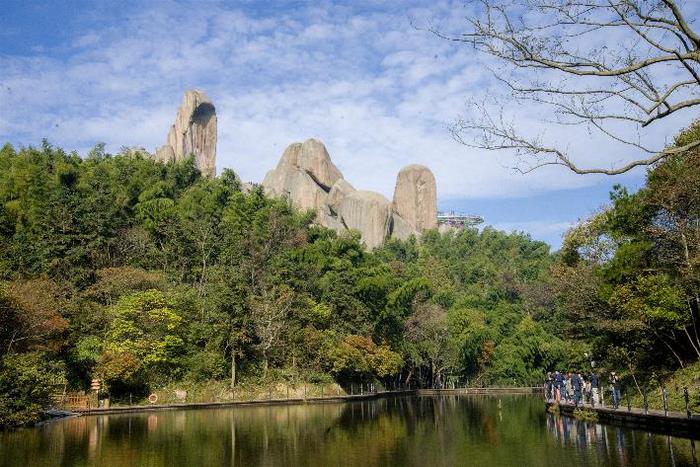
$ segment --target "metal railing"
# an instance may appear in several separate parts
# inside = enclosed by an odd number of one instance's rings
[[[693,409],[700,405],[700,390],[695,390],[686,386],[681,388],[677,387],[670,390],[665,385],[650,392],[648,387],[639,388],[628,388],[624,393],[620,392],[620,399],[615,401],[615,393],[609,388],[602,387],[598,388],[597,401],[593,399],[594,395],[592,391],[572,395],[565,391],[561,391],[558,401],[554,392],[555,388],[543,385],[545,400],[551,403],[562,403],[579,407],[625,409],[629,412],[641,412],[647,415],[651,412],[657,415],[663,413],[664,417],[683,415],[688,419],[693,419]],[[694,405],[691,401],[693,396],[699,400]],[[638,406],[637,402],[642,402]]]

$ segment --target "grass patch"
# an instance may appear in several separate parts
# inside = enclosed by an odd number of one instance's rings
[[[573,415],[577,420],[589,421],[593,422],[598,421],[598,414],[596,411],[584,408],[577,408],[573,410]]]
[[[670,411],[685,412],[685,402],[683,389],[687,386],[689,393],[689,405],[694,414],[700,413],[700,362],[696,362],[676,371],[662,381],[663,383],[648,388],[647,398],[649,409],[663,410],[663,401],[661,392],[663,387],[667,388],[668,394]],[[627,388],[634,391],[634,395],[631,396],[632,407],[643,407],[643,398],[636,390],[636,388]],[[623,405],[626,405],[627,398],[623,395]]]
[[[311,398],[325,396],[347,395],[345,391],[335,382],[322,381],[274,380],[249,380],[240,382],[232,390],[229,381],[218,381],[214,380],[204,382],[182,381],[151,390],[157,397],[157,404],[192,403],[246,401],[295,398]],[[133,405],[150,405],[149,400],[146,397],[132,400]],[[129,405],[128,400],[112,401],[115,406]]]

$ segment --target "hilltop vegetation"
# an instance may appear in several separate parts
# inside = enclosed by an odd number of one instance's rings
[[[341,234],[312,224],[314,213],[299,213],[285,201],[266,198],[259,187],[244,192],[236,175],[227,169],[217,178],[202,178],[191,159],[167,165],[133,153],[108,155],[98,146],[86,158],[44,145],[17,150],[6,144],[0,154],[0,425],[16,425],[35,418],[57,388],[88,389],[91,378],[102,378],[111,397],[140,396],[178,382],[270,383],[284,378],[347,384],[374,381],[384,385],[501,384],[539,384],[547,370],[587,368],[590,352],[601,367],[621,369],[630,383],[657,380],[667,372],[697,360],[698,274],[698,153],[670,157],[649,173],[647,186],[634,195],[617,188],[610,208],[572,230],[561,252],[552,255],[547,245],[522,234],[470,229],[441,234],[429,230],[420,240],[392,241],[368,253],[356,234]],[[678,138],[697,138],[697,125]]]
[[[573,228],[566,238],[561,253],[561,261],[553,271],[554,297],[563,323],[567,324],[567,334],[589,341],[609,366],[620,369],[628,379],[628,385],[638,390],[647,382],[655,384],[664,378],[671,369],[686,367],[700,358],[700,151],[695,149],[669,157],[648,171],[645,186],[633,194],[618,185],[611,194],[611,206]],[[700,141],[700,120],[678,135],[674,143],[675,147],[683,147],[694,141]],[[697,382],[694,390],[700,393],[700,387]]]

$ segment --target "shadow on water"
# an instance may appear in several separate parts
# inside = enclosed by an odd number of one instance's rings
[[[662,466],[698,466],[695,446],[690,440],[657,435],[547,414],[539,397],[529,396],[441,396],[437,397],[400,397],[336,404],[242,407],[83,417],[10,433],[0,433],[0,466],[30,465],[35,466],[186,466],[209,465],[252,466],[272,465],[317,466],[329,465],[364,466],[452,466],[457,465],[520,466],[602,465],[621,466],[657,465]]]

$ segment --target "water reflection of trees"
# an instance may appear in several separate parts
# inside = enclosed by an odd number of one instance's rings
[[[629,466],[646,465],[652,460],[656,461],[656,465],[670,465],[674,466],[685,465],[698,466],[696,443],[692,440],[660,435],[592,422],[580,420],[570,417],[548,414],[546,424],[549,432],[559,444],[567,448],[574,448],[578,455],[593,451],[597,453],[595,457],[611,465]]]
[[[447,396],[391,398],[340,404],[240,407],[224,409],[160,412],[79,418],[49,425],[41,429],[0,435],[0,466],[31,465],[169,466],[212,465],[248,466],[273,465],[315,466],[340,464],[369,466],[454,465],[672,465],[692,465],[692,454],[687,440],[670,440],[660,437],[562,418],[546,416],[540,399],[529,397],[464,397]]]

